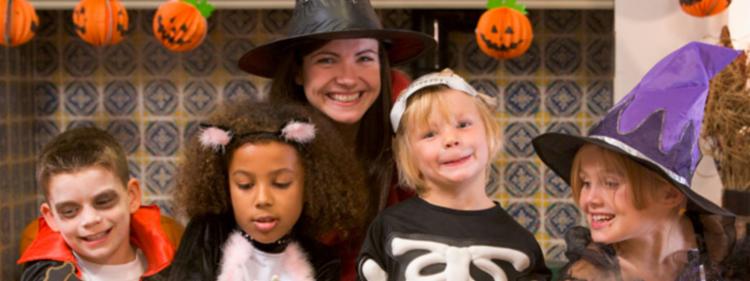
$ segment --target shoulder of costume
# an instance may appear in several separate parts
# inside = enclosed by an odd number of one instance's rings
[[[176,250],[170,241],[161,223],[161,214],[158,206],[152,205],[143,205],[131,216],[130,227],[131,231],[130,242],[140,249],[143,253],[147,261],[148,267],[142,276],[152,276],[167,268],[172,262]]]
[[[144,276],[150,276],[158,272],[169,266],[174,255],[175,250],[169,241],[160,223],[161,216],[158,207],[154,206],[141,206],[131,217],[130,227],[131,231],[130,242],[142,250],[148,262],[148,268]],[[37,219],[38,226],[38,230],[34,239],[16,263],[22,264],[34,261],[55,261],[65,263],[70,263],[77,268],[77,262],[71,250],[60,233],[53,230],[42,216]]]
[[[80,281],[79,276],[76,275],[77,269],[75,265],[69,262],[63,262],[47,260],[43,260],[39,261],[34,261],[26,263],[20,281],[34,281],[59,280]]]
[[[424,200],[417,197],[412,197],[387,207],[382,211],[378,214],[389,214],[398,213],[410,210],[421,205],[426,203],[421,200]]]
[[[70,248],[66,243],[60,233],[55,231],[49,226],[44,218],[40,216],[37,220],[38,226],[38,230],[34,239],[22,254],[20,258],[17,260],[17,264],[23,264],[34,261],[41,261],[45,260],[50,261],[55,261],[64,263],[67,262],[76,265],[76,260]]]
[[[186,227],[174,258],[170,272],[170,279],[175,280],[187,279],[189,280],[216,279],[216,276],[222,256],[222,248],[234,228],[235,221],[230,214],[203,214],[192,217]]]
[[[213,239],[220,238],[218,242],[223,243],[235,228],[235,221],[231,214],[201,214],[190,219],[186,227],[184,235],[190,238],[203,237],[210,237]]]

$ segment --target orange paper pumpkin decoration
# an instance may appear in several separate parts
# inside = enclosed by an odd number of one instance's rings
[[[515,0],[506,1],[500,0],[490,0],[489,10],[482,14],[478,22],[475,30],[477,43],[480,49],[486,54],[492,57],[500,59],[507,59],[520,56],[526,52],[530,46],[533,39],[533,33],[530,21],[525,15],[525,11],[524,7],[515,3]]]
[[[118,43],[123,40],[125,32],[129,29],[129,21],[127,12],[123,5],[117,0],[81,0],[76,6],[73,11],[73,22],[75,30],[79,37],[86,42],[95,46],[113,45]]]
[[[8,47],[14,47],[25,43],[34,37],[39,23],[38,17],[33,6],[25,0],[0,0],[0,16],[3,20],[0,20],[0,37],[2,40],[1,45]]]
[[[201,0],[171,0],[171,1],[161,4],[156,12],[153,22],[153,31],[155,35],[167,49],[178,52],[182,52],[191,50],[199,46],[203,41],[206,36],[208,23],[206,19],[213,12],[213,7],[204,0],[199,2]]]
[[[725,10],[730,4],[732,0],[679,0],[680,5],[683,11],[693,16],[700,17],[705,17],[714,15],[719,13]]]

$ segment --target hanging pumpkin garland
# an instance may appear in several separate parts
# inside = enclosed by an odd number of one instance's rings
[[[13,47],[18,46],[27,42],[35,36],[39,23],[38,17],[33,6],[25,0],[0,0],[0,31],[1,45],[8,47]]]
[[[731,0],[679,0],[680,6],[684,12],[693,16],[700,17],[706,17],[714,15],[720,13],[726,9],[731,4]]]
[[[516,0],[489,0],[487,6],[488,10],[482,14],[475,29],[477,45],[485,54],[498,59],[507,59],[517,57],[523,55],[531,45],[533,38],[533,31],[524,6],[516,3]]]
[[[161,4],[156,12],[153,22],[153,31],[155,35],[167,49],[177,52],[182,52],[192,50],[201,44],[206,37],[208,24],[207,19],[212,14],[214,7],[205,0],[171,0],[171,1]]]
[[[78,36],[86,42],[95,46],[113,45],[118,43],[124,39],[125,32],[129,29],[129,21],[127,12],[123,5],[117,0],[81,0],[76,6],[73,11],[73,22],[75,30]]]

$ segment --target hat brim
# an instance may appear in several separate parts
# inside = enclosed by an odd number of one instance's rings
[[[632,154],[621,148],[596,138],[570,135],[559,133],[547,133],[537,137],[532,140],[533,147],[542,161],[569,185],[573,160],[579,149],[585,144],[593,144],[621,154],[626,155],[635,161],[658,174],[669,181],[681,191],[688,199],[688,210],[694,211],[699,213],[726,216],[735,216],[729,211],[722,208],[695,192],[688,186],[673,179],[660,167],[651,161]]]
[[[249,51],[242,56],[239,61],[239,68],[251,74],[269,78],[272,78],[278,66],[279,57],[288,55],[289,47],[302,40],[309,39],[318,39],[325,40],[359,38],[371,38],[379,40],[385,43],[390,64],[395,65],[406,63],[416,58],[436,46],[435,40],[423,33],[414,31],[390,29],[360,30],[353,29],[344,31],[328,32],[302,35],[283,38],[257,47]]]

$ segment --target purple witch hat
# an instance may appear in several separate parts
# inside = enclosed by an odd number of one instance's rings
[[[648,72],[634,89],[611,109],[603,119],[590,130],[588,136],[578,136],[556,133],[546,133],[533,139],[533,146],[543,162],[569,184],[572,164],[575,155],[584,144],[591,143],[628,156],[669,180],[685,194],[689,201],[688,209],[696,212],[732,216],[731,213],[694,192],[689,185],[701,155],[699,148],[699,138],[709,86],[709,80],[731,62],[741,53],[733,49],[693,42],[675,51],[660,61]]]

